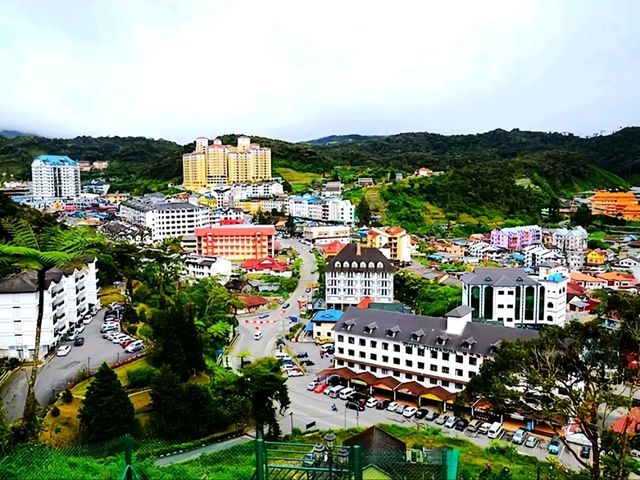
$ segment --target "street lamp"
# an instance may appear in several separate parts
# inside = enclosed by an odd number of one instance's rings
[[[335,473],[333,467],[334,465],[334,451],[336,447],[336,435],[329,431],[323,438],[323,443],[318,443],[313,447],[312,454],[314,462],[319,466],[323,463],[327,463],[328,473],[328,479],[333,480],[336,478],[333,473],[341,474],[346,466],[348,462],[349,453],[347,449],[343,447],[338,450],[335,454],[335,462],[338,468]]]

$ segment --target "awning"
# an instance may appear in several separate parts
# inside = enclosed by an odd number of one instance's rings
[[[456,394],[448,391],[440,386],[436,386],[425,390],[427,391],[421,395],[421,398],[449,403],[452,404],[456,398]]]
[[[393,390],[401,383],[393,377],[388,376],[384,377],[378,379],[372,386],[373,388],[377,388],[385,390]]]
[[[355,378],[351,380],[351,383],[354,384],[365,386],[370,386],[367,383],[361,380]]]

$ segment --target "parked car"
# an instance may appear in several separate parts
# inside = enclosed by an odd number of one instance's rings
[[[306,293],[310,293],[311,291],[311,289],[310,288],[306,288],[305,291]]]
[[[435,423],[439,425],[443,425],[449,420],[449,416],[447,415],[443,415],[445,416],[438,417],[435,421]]]
[[[403,416],[407,418],[412,418],[410,417],[414,416],[418,409],[415,407],[409,406],[404,409]]]
[[[416,411],[415,416],[416,419],[421,419],[425,417],[425,415],[430,411],[427,409],[421,408]]]
[[[290,303],[286,303],[281,307],[284,309],[285,309],[290,307]]]
[[[583,445],[580,451],[580,457],[584,459],[590,459],[591,455],[591,447],[585,445],[584,447]]]
[[[439,415],[439,413],[434,411],[429,411],[425,416],[425,420],[430,421],[434,421]]]
[[[468,426],[467,429],[468,432],[477,432],[479,427],[481,426],[483,422],[481,420],[475,419],[471,421]]]
[[[86,315],[83,319],[83,323],[86,325],[90,324],[94,318],[93,315],[88,314],[90,315]]]
[[[391,402],[391,400],[387,399],[383,399],[385,400],[379,400],[375,408],[379,410],[383,410],[387,409]]]
[[[485,422],[481,424],[477,431],[480,434],[487,434],[492,424],[488,422]]]
[[[133,353],[141,350],[144,348],[144,344],[142,340],[136,340],[132,342],[125,348],[125,353]]]
[[[294,369],[290,369],[287,373],[289,377],[295,377],[302,376],[304,375],[302,371],[301,370],[297,368],[292,368]]]
[[[334,348],[334,344],[332,343],[326,343],[320,346],[320,351],[328,352],[326,351],[333,348]]]
[[[300,361],[300,364],[306,366],[312,366],[316,364],[312,361],[308,359],[304,359]]]
[[[300,353],[296,354],[296,358],[301,359],[308,358],[308,353],[306,352],[298,352]]]
[[[313,391],[315,393],[322,393],[326,390],[328,386],[327,383],[323,382],[322,382],[315,387]]]
[[[379,401],[379,400],[374,397],[372,397],[368,399],[366,403],[366,407],[373,408],[374,408],[378,405]]]
[[[406,405],[402,404],[398,404],[398,405],[395,410],[395,413],[402,414],[403,414],[406,408]]]
[[[355,392],[354,390],[354,392],[350,394],[350,396],[349,400],[355,401],[362,402],[366,403],[370,397],[366,394],[361,392]]]
[[[307,385],[307,389],[308,391],[312,391],[321,383],[317,380],[313,380],[308,384]]]
[[[365,409],[365,407],[358,402],[351,401],[347,401],[345,405],[346,408],[360,411],[364,411]]]
[[[268,318],[270,314],[268,313],[263,313],[258,316],[259,319],[263,319]]]
[[[74,342],[74,346],[83,346],[84,344],[84,340],[85,340],[83,336],[78,336],[75,340]]]
[[[454,416],[450,416],[444,424],[445,427],[448,428],[453,428],[456,423],[458,420],[459,419]]]
[[[263,332],[261,330],[257,330],[254,334],[253,337],[255,341],[260,340],[263,336]]]
[[[462,418],[457,420],[454,426],[455,430],[463,432],[467,427],[469,423],[468,420]]]
[[[122,346],[125,343],[129,344],[132,340],[134,340],[131,336],[127,335],[119,338],[118,344]]]
[[[66,339],[69,341],[75,341],[79,334],[78,332],[74,330],[69,330],[66,335]]]
[[[559,437],[555,434],[554,436],[549,444],[547,448],[548,453],[555,455],[558,455],[560,450],[560,446],[561,446]]]
[[[539,439],[533,435],[529,435],[526,439],[524,445],[529,448],[535,448],[539,443]]]
[[[392,412],[396,410],[396,408],[400,405],[396,402],[390,402],[387,407],[387,411],[391,411]]]
[[[80,325],[76,327],[75,331],[79,334],[84,332],[85,328],[85,325],[82,323],[80,323]]]
[[[71,350],[71,346],[69,345],[63,345],[57,348],[56,356],[58,356],[60,357],[68,355]]]
[[[114,336],[111,343],[118,344],[125,339],[132,338],[127,335],[128,334],[121,333],[119,334]]]
[[[523,443],[525,439],[526,434],[526,430],[522,428],[519,428],[514,434],[512,440],[513,443],[519,445]]]

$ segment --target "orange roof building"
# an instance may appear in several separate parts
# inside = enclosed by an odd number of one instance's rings
[[[230,260],[243,261],[247,259],[273,257],[275,252],[275,238],[276,230],[273,225],[228,225],[224,226],[195,228],[196,244],[196,251],[199,255],[216,256],[221,256]]]
[[[640,206],[636,197],[633,192],[611,192],[600,190],[595,193],[591,198],[591,210],[594,215],[604,215],[614,217],[618,217],[628,221],[635,221],[640,219]]]
[[[598,274],[598,278],[599,278],[607,282],[607,287],[611,288],[615,290],[635,288],[637,284],[637,281],[633,275],[625,273],[619,272],[605,272],[607,273]]]
[[[319,245],[325,257],[331,257],[336,255],[348,244],[342,243],[338,239],[327,244]]]

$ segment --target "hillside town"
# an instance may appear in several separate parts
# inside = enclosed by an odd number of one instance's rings
[[[13,201],[52,215],[62,224],[73,229],[90,227],[106,239],[139,248],[142,264],[167,262],[179,273],[176,279],[193,286],[209,279],[234,298],[238,325],[225,334],[214,359],[220,366],[240,373],[245,363],[275,355],[288,384],[291,417],[333,428],[352,424],[374,425],[381,421],[432,425],[448,432],[459,432],[481,446],[496,438],[513,443],[520,453],[541,457],[555,455],[570,470],[590,462],[594,446],[579,418],[571,415],[562,419],[493,403],[489,397],[464,395],[471,384],[508,344],[534,341],[551,327],[566,328],[573,324],[595,324],[605,332],[626,329],[622,315],[607,315],[610,298],[636,297],[640,278],[640,234],[631,229],[607,232],[577,225],[571,219],[577,208],[586,208],[592,213],[635,222],[640,203],[637,192],[598,191],[564,202],[573,205],[565,219],[552,224],[499,227],[462,237],[414,235],[400,225],[385,225],[373,217],[367,226],[347,196],[350,189],[372,186],[366,178],[358,178],[352,185],[328,179],[317,188],[294,196],[282,178],[271,176],[271,150],[240,136],[236,146],[226,146],[218,139],[197,138],[195,151],[183,156],[184,181],[169,194],[110,192],[106,181],[81,181],[88,165],[65,156],[41,155],[33,160],[31,183],[5,184],[4,191]],[[44,396],[43,384],[60,393],[73,371],[62,362],[68,358],[85,359],[88,376],[92,357],[115,363],[133,361],[158,348],[158,337],[130,325],[131,299],[141,296],[131,279],[121,278],[111,284],[100,284],[97,274],[101,267],[98,256],[89,256],[72,268],[50,268],[41,284],[34,269],[0,279],[0,354],[14,366],[36,359],[45,359],[35,394]],[[410,281],[435,291],[433,302],[425,304],[407,290]],[[613,429],[636,410],[617,409],[604,428]],[[438,174],[424,167],[412,175],[426,177]],[[8,403],[9,418],[17,418],[20,409]],[[436,309],[445,291],[454,296]],[[41,325],[38,329],[39,297],[42,302]],[[105,337],[109,344],[95,341],[88,336]],[[330,411],[344,412],[344,417],[331,418]]]

